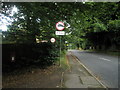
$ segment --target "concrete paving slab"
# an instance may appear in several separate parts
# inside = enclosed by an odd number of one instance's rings
[[[83,83],[83,84],[88,85],[100,86],[100,84],[94,77],[90,76],[85,76],[87,77],[80,77]]]
[[[65,83],[65,86],[68,88],[87,88],[87,85],[83,85],[80,80],[79,76],[76,74],[69,74],[71,75],[67,74],[64,76],[68,78],[65,79],[67,79]]]
[[[103,87],[89,72],[75,59],[77,58],[74,58],[68,51],[67,57],[69,57],[68,60],[69,62],[68,63],[70,67],[69,70],[64,73],[63,78],[63,87],[68,88],[86,88],[86,89],[90,88],[88,89],[93,88],[103,88]]]

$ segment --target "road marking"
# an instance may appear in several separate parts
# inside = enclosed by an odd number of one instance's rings
[[[83,66],[88,72],[88,73],[94,77],[105,89],[106,90],[107,90],[107,88],[95,75],[82,63],[80,61],[77,57],[78,56],[76,56],[70,51],[72,56],[75,57],[79,64]]]
[[[111,61],[111,60],[103,58],[98,58],[106,61]]]

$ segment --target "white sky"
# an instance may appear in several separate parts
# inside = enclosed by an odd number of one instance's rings
[[[5,25],[1,25],[0,28],[0,30],[5,31],[7,31],[7,26]]]
[[[5,16],[2,14],[0,14],[0,30],[5,31],[7,31],[7,25],[11,25],[11,22],[13,22],[13,19],[10,18]],[[18,9],[14,6],[11,12],[10,16],[13,16],[16,12],[17,14]]]

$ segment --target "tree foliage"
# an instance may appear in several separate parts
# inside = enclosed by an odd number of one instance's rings
[[[50,40],[51,37],[54,37],[59,41],[59,37],[55,35],[55,31],[56,31],[55,25],[58,21],[62,21],[66,23],[65,24],[69,23],[70,24],[70,28],[65,28],[65,31],[70,34],[64,36],[63,41],[63,45],[66,39],[69,43],[73,43],[78,46],[81,47],[93,46],[94,47],[99,46],[103,46],[107,47],[108,45],[112,46],[114,43],[117,48],[119,46],[120,36],[118,35],[120,26],[120,6],[119,2],[88,2],[84,4],[85,3],[59,3],[53,2],[47,3],[41,3],[35,2],[37,3],[4,3],[3,9],[4,8],[3,14],[9,16],[8,12],[14,5],[18,8],[18,13],[14,14],[14,16],[9,17],[14,18],[14,21],[7,32],[8,33],[8,37],[11,37],[10,41],[14,41],[17,43],[35,43],[35,39],[37,38],[41,40]],[[55,43],[59,44],[59,42]]]

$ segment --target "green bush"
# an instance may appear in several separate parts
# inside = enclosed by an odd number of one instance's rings
[[[41,43],[37,44],[3,44],[3,48],[2,46],[3,51],[2,55],[3,59],[2,58],[3,64],[3,72],[5,72],[13,70],[18,68],[27,67],[33,65],[38,66],[42,68],[44,68],[48,66],[53,64],[57,59],[59,52],[58,54],[58,49],[53,45],[50,43]],[[15,58],[15,59],[13,62],[11,59],[13,55]]]

